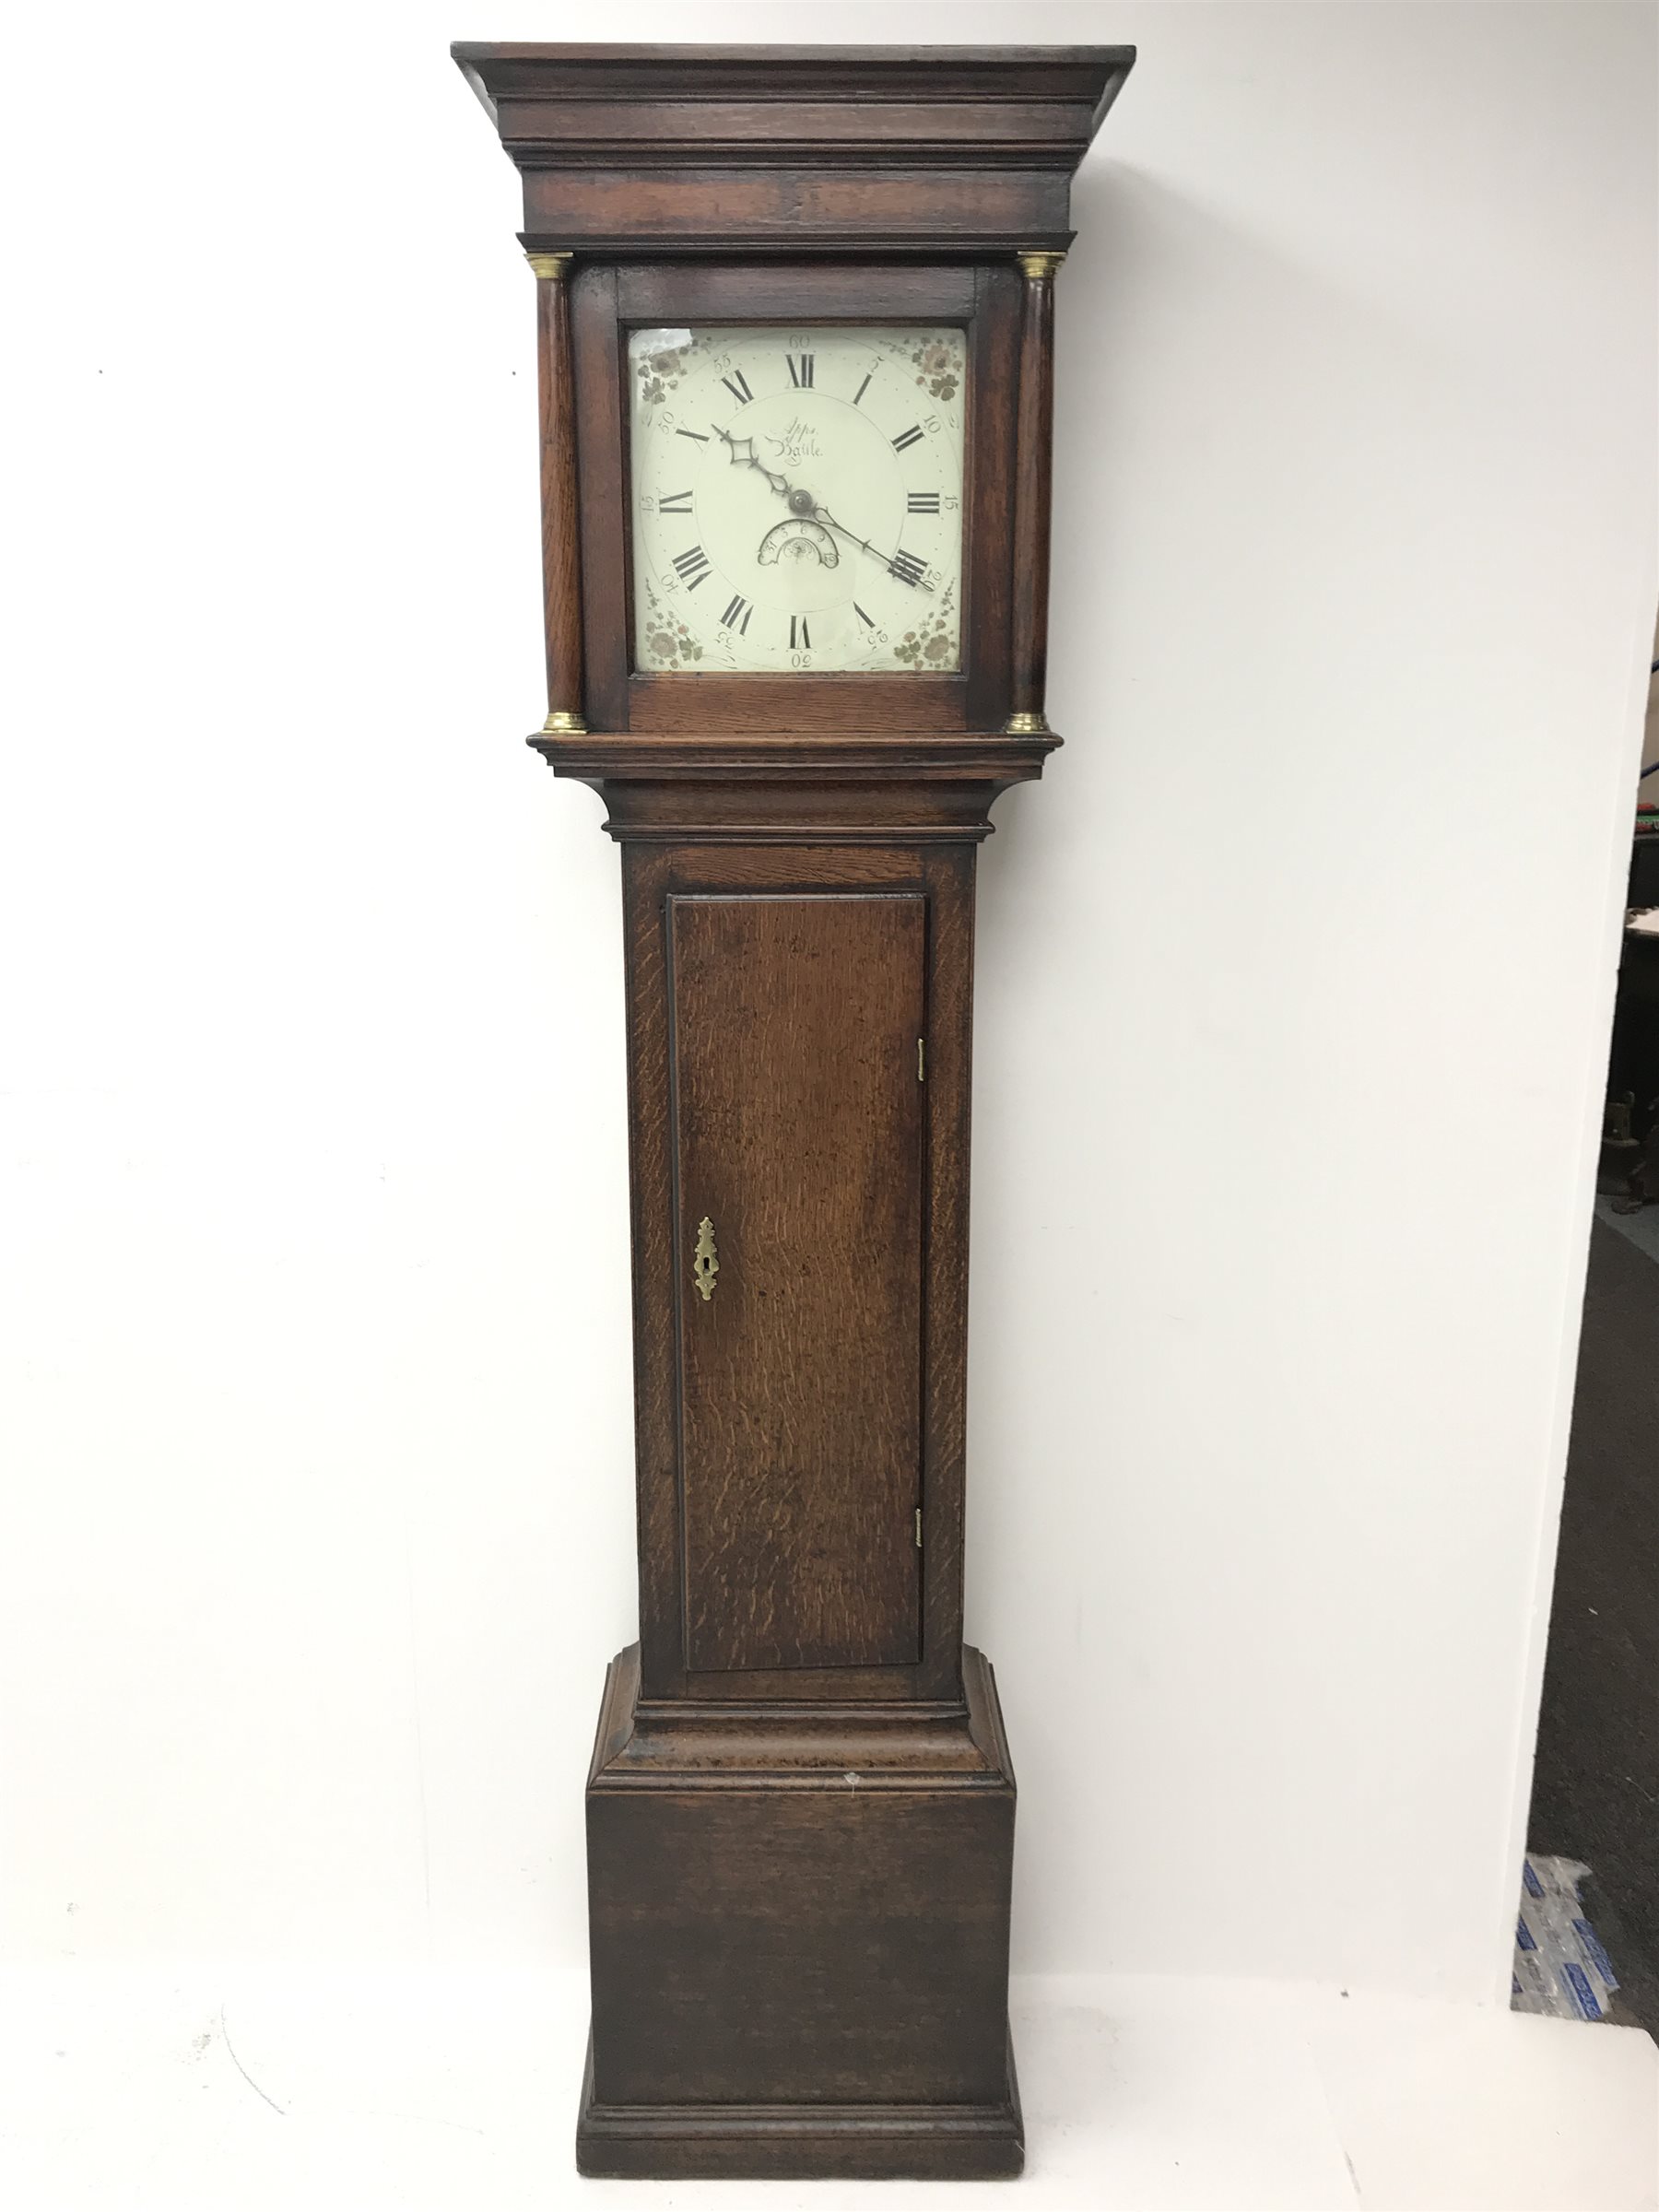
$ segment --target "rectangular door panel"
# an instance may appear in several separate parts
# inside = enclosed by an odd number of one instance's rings
[[[686,1576],[686,1664],[693,1671],[915,1664],[920,1651],[920,1576],[915,1528],[921,1477],[923,1122],[918,1046],[925,1027],[926,900],[917,894],[674,899],[669,901],[679,1284],[682,1500]],[[717,1265],[706,1300],[693,1268],[700,1222],[708,1219]]]

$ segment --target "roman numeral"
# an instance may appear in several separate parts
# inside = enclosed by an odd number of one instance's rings
[[[852,405],[858,406],[873,376],[873,371],[869,371],[865,376],[854,395]]]
[[[799,357],[786,356],[792,382],[797,388],[812,388],[814,384],[814,366],[815,357],[808,352]]]
[[[735,594],[721,617],[722,625],[729,629],[735,628],[740,634],[746,634],[753,609],[752,605],[740,594]]]
[[[731,376],[722,376],[722,381],[738,405],[747,404],[754,397],[741,369],[735,369]]]
[[[662,497],[658,502],[658,512],[662,514],[689,514],[692,511],[692,491],[688,489],[681,492]]]
[[[792,617],[790,623],[790,649],[810,650],[810,637],[807,618]]]
[[[708,558],[699,544],[673,559],[673,566],[689,589],[695,589],[712,571]]]
[[[874,619],[854,600],[853,608],[855,613],[866,626],[875,627]]]
[[[919,426],[913,425],[890,441],[896,451],[902,452],[922,438],[923,432]]]
[[[685,428],[678,428],[675,434],[700,442],[709,442],[709,436]]]
[[[925,572],[926,565],[906,551],[900,550],[894,555],[888,564],[890,572],[899,580],[913,588],[919,583]]]
[[[907,511],[913,514],[938,513],[940,510],[940,495],[935,492],[910,492],[907,497]]]

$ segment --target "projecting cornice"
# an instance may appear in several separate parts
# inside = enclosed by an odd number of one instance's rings
[[[1069,181],[1134,61],[1134,48],[755,48],[458,43],[452,49],[524,178],[524,242],[532,249],[617,253],[732,251],[991,253],[1062,248],[1069,241]]]

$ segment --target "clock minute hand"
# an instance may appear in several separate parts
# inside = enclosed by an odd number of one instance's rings
[[[839,521],[819,503],[814,511],[817,519],[873,554],[894,575],[932,595],[934,585],[924,581],[920,574],[912,575],[899,565],[897,557],[890,557],[884,553],[870,541],[859,535]]]

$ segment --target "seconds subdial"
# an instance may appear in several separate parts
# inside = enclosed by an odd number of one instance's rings
[[[756,558],[759,566],[767,567],[782,561],[817,560],[823,568],[837,568],[841,559],[832,535],[819,523],[796,515],[775,524],[762,537]]]

